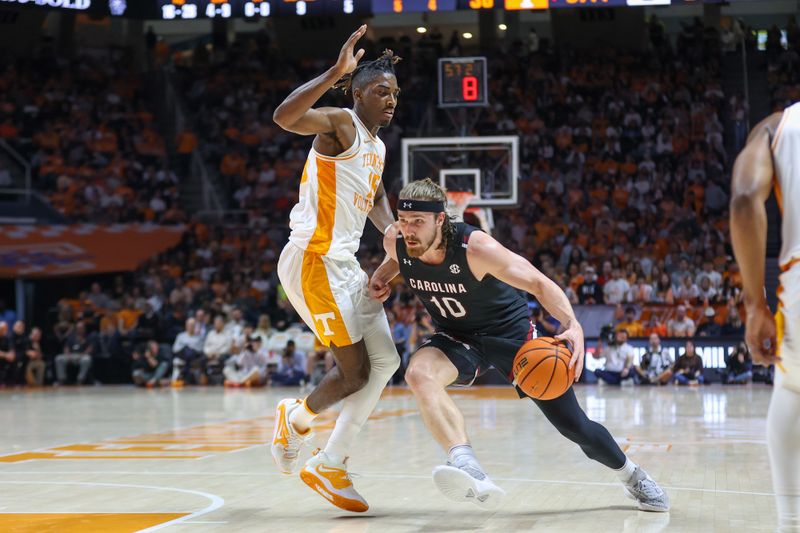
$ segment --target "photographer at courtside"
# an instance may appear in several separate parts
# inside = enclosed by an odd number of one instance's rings
[[[633,348],[628,342],[628,332],[624,329],[620,329],[615,332],[604,327],[601,331],[601,335],[598,341],[597,349],[593,355],[596,359],[605,358],[604,368],[593,371],[597,378],[611,385],[620,385],[622,381],[632,377],[632,368],[635,354]]]

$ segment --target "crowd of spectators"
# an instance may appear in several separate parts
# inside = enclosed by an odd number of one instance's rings
[[[179,179],[170,166],[164,141],[145,93],[145,77],[134,70],[134,64],[126,54],[115,50],[84,50],[74,59],[66,59],[45,50],[37,56],[19,58],[4,52],[0,72],[0,138],[4,139],[30,162],[35,189],[47,197],[52,206],[71,221],[102,223],[141,222],[176,223],[187,218],[180,205],[178,191]]]

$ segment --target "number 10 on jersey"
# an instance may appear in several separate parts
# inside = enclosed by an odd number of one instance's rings
[[[431,301],[437,308],[441,316],[447,318],[460,318],[466,316],[466,311],[461,303],[453,297],[442,297],[441,301],[436,297],[430,297]]]

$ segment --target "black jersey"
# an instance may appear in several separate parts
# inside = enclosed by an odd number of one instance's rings
[[[437,265],[431,265],[408,255],[403,237],[397,239],[396,251],[401,274],[431,315],[437,329],[472,335],[490,335],[500,337],[526,335],[530,327],[527,301],[520,291],[488,274],[480,281],[474,277],[467,263],[467,250],[471,233],[479,229],[464,223],[455,223],[455,235],[448,247],[444,261]]]

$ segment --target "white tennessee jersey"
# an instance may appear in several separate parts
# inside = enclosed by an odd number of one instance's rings
[[[337,157],[321,155],[311,148],[303,170],[299,192],[299,200],[290,213],[290,241],[303,250],[339,260],[354,258],[366,223],[368,213],[372,209],[384,167],[386,149],[384,143],[371,133],[352,110],[345,109],[352,117],[356,132],[354,144]]]
[[[779,258],[779,263],[783,271],[788,268],[794,260],[800,259],[800,102],[784,110],[782,118],[772,140],[772,148],[775,174],[775,181],[774,185],[776,197],[782,213],[782,247]]]

